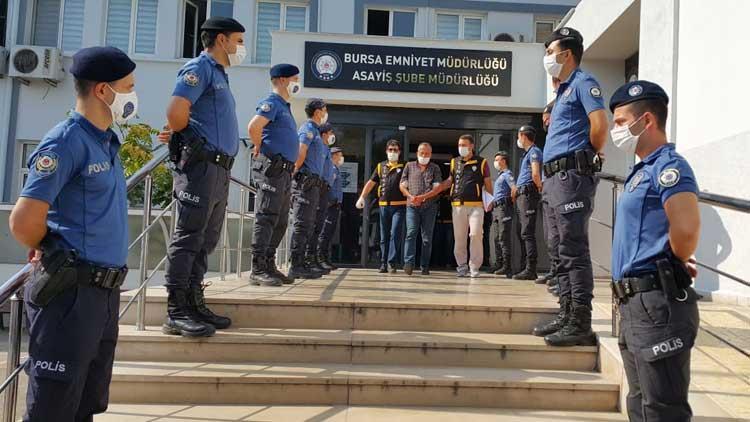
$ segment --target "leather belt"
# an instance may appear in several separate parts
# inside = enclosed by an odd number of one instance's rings
[[[215,151],[207,150],[203,150],[200,154],[200,158],[205,161],[209,162],[223,168],[227,170],[231,170],[235,161],[235,157]]]
[[[78,283],[84,285],[89,285],[106,289],[113,289],[118,288],[124,284],[128,271],[127,267],[116,268],[102,267],[97,266],[84,262],[78,262],[75,266],[77,271]]]
[[[619,299],[623,299],[631,297],[638,293],[661,289],[661,284],[657,274],[647,274],[639,277],[627,277],[622,280],[613,282],[611,286],[614,295]]]
[[[544,168],[545,177],[549,178],[550,177],[559,172],[565,171],[572,170],[577,168],[575,156],[571,155],[544,164],[543,168]]]

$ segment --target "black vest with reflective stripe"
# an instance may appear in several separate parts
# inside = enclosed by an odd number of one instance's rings
[[[486,163],[484,158],[475,155],[469,161],[464,161],[459,157],[453,158],[451,162],[451,174],[453,183],[451,189],[451,200],[465,202],[482,202],[482,188],[485,176],[483,173]]]
[[[379,202],[397,202],[397,205],[404,205],[406,200],[399,187],[402,174],[405,164],[400,162],[389,167],[389,163],[387,160],[378,164],[379,177],[380,181],[378,188],[378,196]]]

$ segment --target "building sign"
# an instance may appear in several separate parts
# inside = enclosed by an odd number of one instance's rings
[[[512,51],[494,51],[439,49],[311,42],[305,42],[305,87],[362,90],[425,92],[474,95],[511,96]]]
[[[358,169],[358,162],[345,162],[339,169],[339,174],[341,178],[341,182],[342,188],[343,193],[357,193],[358,191],[357,181]]]

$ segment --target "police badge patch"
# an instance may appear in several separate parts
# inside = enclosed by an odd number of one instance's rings
[[[590,90],[590,94],[594,97],[596,98],[600,98],[602,94],[601,95],[601,91],[599,87],[592,87]]]
[[[261,111],[266,112],[270,111],[271,109],[271,104],[269,103],[263,103],[260,107]]]
[[[631,97],[635,97],[639,95],[643,92],[643,90],[642,86],[638,85],[634,85],[629,88],[628,93]]]
[[[39,155],[36,159],[34,168],[35,168],[36,173],[43,177],[53,174],[57,170],[59,157],[56,153],[50,151],[46,151],[39,154]]]
[[[560,31],[561,35],[566,36],[568,36],[570,33],[568,28],[562,28]]]
[[[477,166],[472,166],[472,170],[475,171],[477,170]]]
[[[314,136],[312,132],[311,131],[307,131],[306,133],[307,139],[313,139]]]
[[[199,83],[199,78],[197,74],[195,72],[189,71],[183,76],[183,81],[188,85],[192,87],[196,87]]]
[[[678,182],[680,178],[680,174],[678,170],[674,168],[670,168],[665,170],[660,173],[658,180],[661,186],[667,188],[675,186]]]

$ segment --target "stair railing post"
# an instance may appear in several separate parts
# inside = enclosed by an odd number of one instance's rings
[[[246,193],[244,188],[240,188],[240,202],[239,225],[238,230],[237,253],[237,257],[236,261],[237,269],[237,279],[241,278],[242,274],[242,266],[243,244],[243,238],[246,203]]]
[[[152,207],[152,177],[149,173],[144,180],[144,200],[142,226],[143,236],[141,242],[140,264],[139,281],[140,279],[139,287],[143,286],[147,281],[148,275],[148,261],[149,239],[149,234],[146,230],[150,224]],[[138,295],[136,310],[136,330],[141,331],[145,330],[146,293],[146,289],[144,287]]]
[[[611,300],[612,310],[612,322],[611,331],[613,337],[618,337],[619,333],[619,304],[613,289],[612,290]],[[617,182],[613,182],[612,190],[611,219],[612,225],[611,234],[612,242],[614,242],[617,205],[618,197],[618,186]]]
[[[20,363],[21,341],[21,325],[23,310],[23,301],[17,292],[10,298],[10,305],[11,309],[9,327],[9,348],[6,360],[6,378],[11,376],[18,367]],[[6,389],[3,406],[3,422],[15,422],[19,382],[17,374]]]

